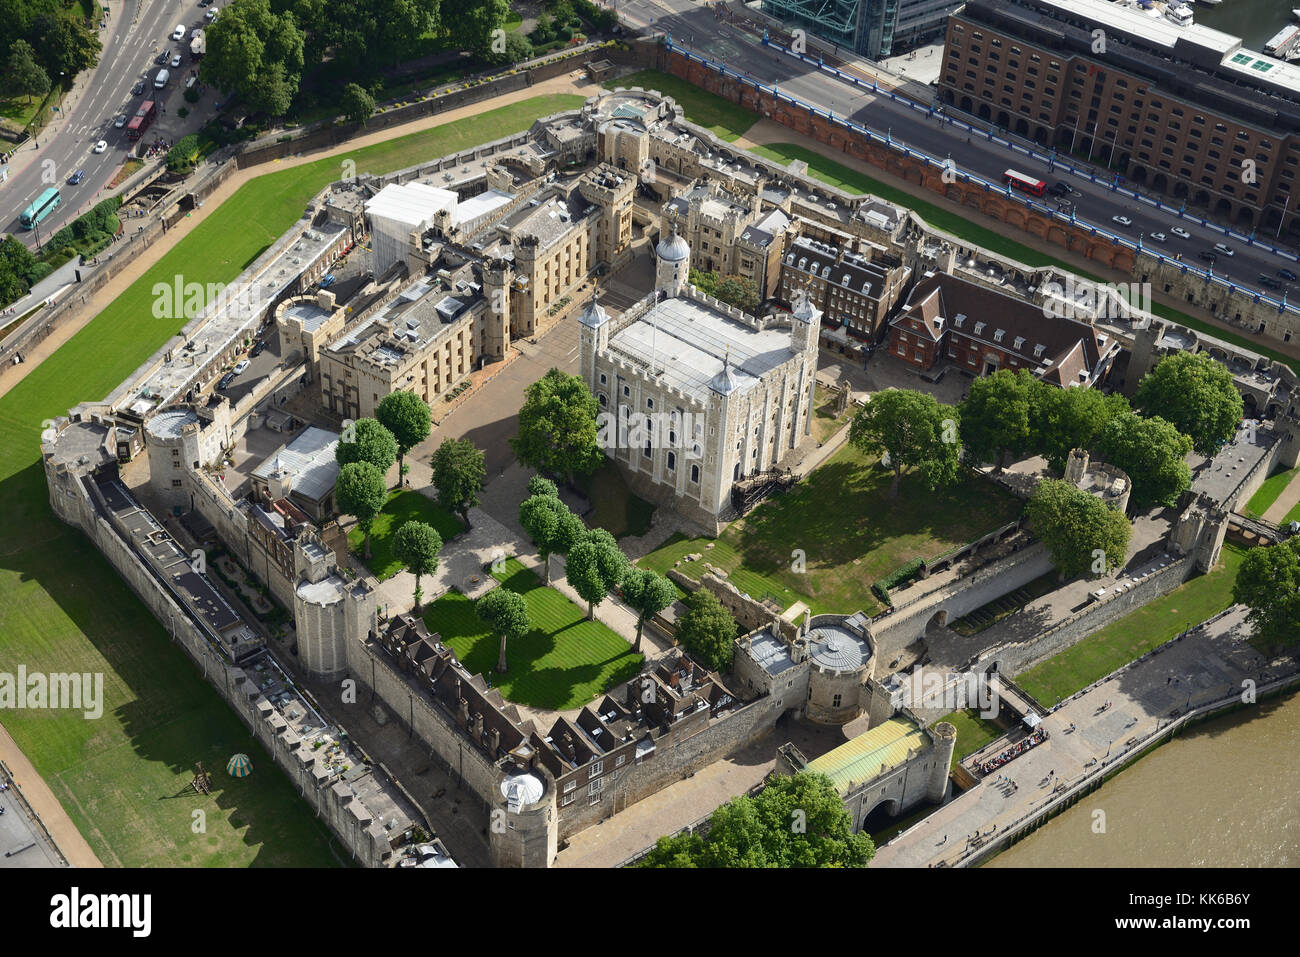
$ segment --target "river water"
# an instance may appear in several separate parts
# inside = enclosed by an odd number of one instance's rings
[[[1225,0],[1215,7],[1204,3],[1193,3],[1194,23],[1216,29],[1243,38],[1243,45],[1258,52],[1262,52],[1265,43],[1284,26],[1289,23],[1300,23],[1291,17],[1289,10],[1300,7],[1300,0]]]
[[[1295,742],[1300,740],[1300,692],[1262,702],[1258,710],[1247,709],[1198,725],[1144,757],[985,866],[996,867],[1293,867],[1300,863],[1300,761],[1296,760]],[[1094,821],[1105,826],[1100,834]]]

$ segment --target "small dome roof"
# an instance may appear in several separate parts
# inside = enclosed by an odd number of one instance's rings
[[[656,249],[656,254],[659,259],[671,262],[682,262],[690,259],[690,250],[689,246],[674,229],[670,236],[661,240]]]
[[[737,390],[738,382],[736,376],[729,366],[729,354],[724,356],[724,363],[722,369],[710,380],[710,388],[717,393],[724,395],[728,395]]]
[[[794,306],[793,314],[794,318],[806,323],[811,323],[816,321],[820,316],[820,311],[812,304],[811,299],[806,292],[801,290],[801,294],[797,297],[797,301]]]
[[[579,321],[585,325],[594,328],[601,326],[609,320],[608,314],[599,303],[597,297],[593,295],[592,301],[579,317]]]

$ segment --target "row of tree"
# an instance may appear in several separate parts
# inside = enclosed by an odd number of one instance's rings
[[[920,474],[931,489],[956,481],[963,452],[967,464],[995,463],[999,468],[1008,455],[1042,454],[1054,470],[1061,471],[1072,448],[1085,448],[1124,470],[1133,481],[1132,501],[1136,507],[1173,506],[1192,481],[1185,457],[1194,449],[1207,457],[1234,435],[1244,407],[1229,370],[1208,355],[1179,352],[1164,359],[1140,383],[1132,405],[1121,395],[1080,388],[1061,388],[1035,378],[1028,370],[1005,370],[974,380],[966,399],[957,407],[941,405],[930,395],[905,389],[878,393],[854,418],[850,434],[852,441],[869,454],[881,454],[895,473],[890,495],[895,498],[905,469]]]

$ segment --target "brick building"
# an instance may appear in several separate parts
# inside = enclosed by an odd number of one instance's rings
[[[884,329],[886,316],[896,304],[912,272],[897,258],[872,249],[867,243],[855,250],[851,245],[836,245],[802,235],[791,242],[782,260],[777,298],[786,304],[793,303],[799,290],[806,291],[812,304],[823,311],[823,334],[842,328],[850,337],[873,342]]]
[[[888,354],[925,372],[944,359],[972,375],[987,375],[1002,369],[1028,369],[1037,377],[1061,386],[1092,387],[1106,375],[1120,345],[1087,323],[1051,314],[1041,306],[945,273],[930,273],[915,285],[900,313],[889,324]]]
[[[1013,132],[1089,158],[1092,163],[1117,169],[1134,185],[1179,199],[1242,227],[1276,231],[1284,216],[1287,230],[1300,230],[1293,193],[1300,156],[1300,67],[1248,51],[1237,37],[1196,25],[1184,26],[1103,0],[971,0],[948,20],[944,65],[938,80],[941,99]]]

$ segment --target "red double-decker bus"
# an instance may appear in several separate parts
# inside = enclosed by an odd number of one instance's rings
[[[139,140],[157,116],[157,105],[155,101],[145,101],[128,123],[126,129],[126,134],[129,140]]]
[[[1020,191],[1036,196],[1043,196],[1047,186],[1046,182],[1013,170],[1007,169],[1003,175],[1005,184]]]

